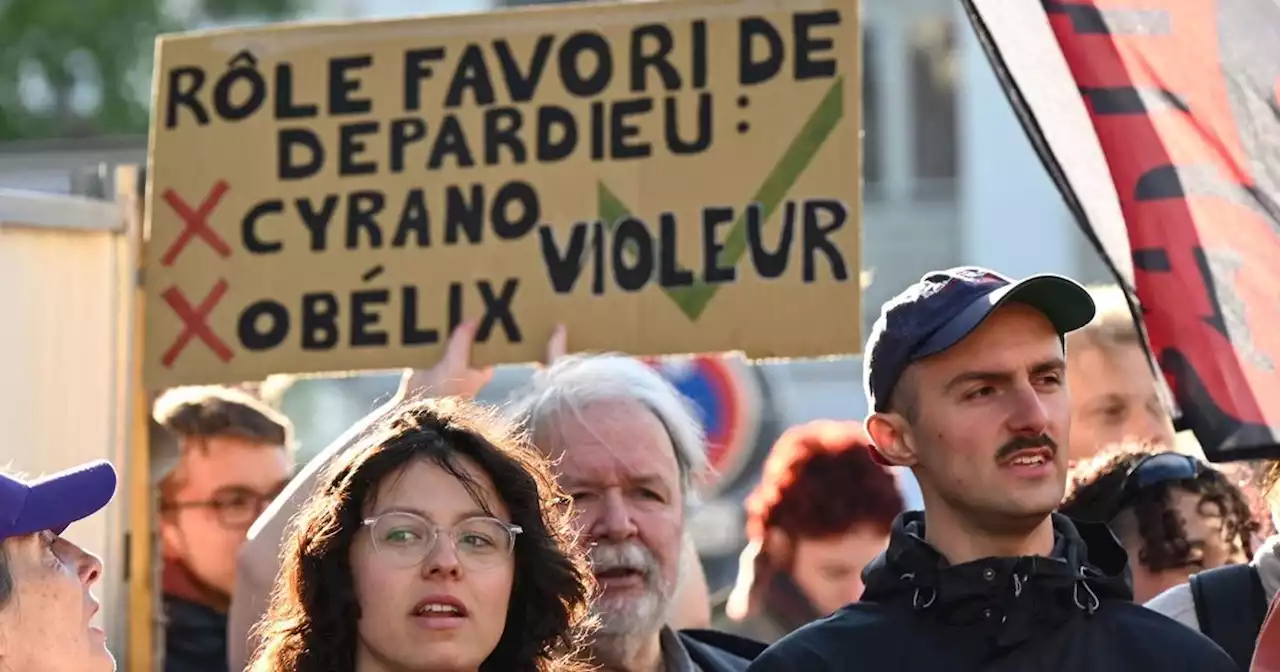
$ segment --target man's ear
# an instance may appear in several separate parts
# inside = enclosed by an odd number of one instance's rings
[[[865,427],[877,450],[886,461],[896,466],[914,466],[917,462],[914,438],[909,424],[903,416],[893,412],[873,413],[865,420]]]

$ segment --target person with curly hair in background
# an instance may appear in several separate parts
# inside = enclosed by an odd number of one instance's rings
[[[547,460],[502,423],[479,407],[455,398],[412,402],[394,411],[329,468],[289,529],[284,545],[282,574],[260,627],[262,644],[249,668],[256,672],[574,672],[588,668],[577,656],[591,623],[589,604],[594,588],[584,555],[575,550],[568,499],[556,484]]]
[[[770,643],[803,625],[858,599],[863,589],[861,570],[887,547],[893,519],[906,508],[893,475],[870,458],[871,442],[861,424],[853,422],[817,421],[789,429],[776,441],[764,466],[761,482],[746,500],[748,544],[741,557],[738,580],[724,599],[717,601],[714,627]]]
[[[1073,519],[1107,523],[1129,554],[1135,601],[1142,604],[1169,588],[1186,582],[1192,573],[1221,566],[1247,563],[1253,555],[1253,536],[1258,528],[1244,494],[1220,471],[1194,457],[1152,444],[1123,443],[1111,446],[1072,468],[1068,490],[1059,511]]]
[[[1273,605],[1280,594],[1280,535],[1272,534],[1260,543],[1247,566],[1228,566],[1199,572],[1191,576],[1188,582],[1171,587],[1146,603],[1147,607],[1208,636],[1230,653],[1242,669],[1248,669],[1250,661],[1258,663],[1255,653],[1265,658],[1264,665],[1254,669],[1267,670],[1280,663],[1280,638],[1273,632],[1261,633],[1269,605]],[[1280,513],[1280,461],[1262,462],[1257,487],[1269,504],[1271,517],[1275,519]]]

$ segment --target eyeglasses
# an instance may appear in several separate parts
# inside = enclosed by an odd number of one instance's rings
[[[1106,521],[1111,521],[1142,490],[1158,485],[1171,482],[1195,480],[1207,469],[1197,458],[1186,454],[1174,452],[1162,452],[1143,457],[1129,469],[1111,505],[1107,509]]]
[[[374,548],[380,556],[403,568],[419,565],[437,550],[437,540],[444,534],[450,541],[460,564],[471,570],[480,570],[493,567],[504,561],[512,553],[517,535],[523,532],[522,528],[491,517],[477,517],[466,519],[447,529],[436,527],[418,515],[405,512],[391,512],[361,521],[369,528]]]
[[[212,509],[220,525],[229,529],[241,529],[248,528],[274,499],[283,491],[288,483],[283,483],[269,493],[263,494],[244,486],[230,486],[216,490],[209,500],[189,502],[175,502],[162,505],[161,510],[166,512],[193,508],[203,508]]]

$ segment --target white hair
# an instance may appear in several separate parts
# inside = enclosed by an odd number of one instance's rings
[[[621,354],[566,355],[535,374],[531,383],[512,400],[510,411],[525,430],[533,437],[543,436],[557,414],[568,408],[578,414],[583,408],[594,403],[616,401],[634,401],[645,407],[662,422],[674,447],[686,504],[696,501],[694,479],[708,468],[704,430],[693,405],[670,383],[651,367],[634,358]]]

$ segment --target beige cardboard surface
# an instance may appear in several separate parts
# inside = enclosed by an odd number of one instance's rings
[[[433,364],[452,325],[462,318],[480,320],[476,364],[537,360],[556,322],[567,323],[572,350],[619,350],[638,355],[739,350],[752,357],[818,356],[859,351],[860,84],[858,10],[856,0],[701,1],[583,5],[395,21],[286,25],[162,37],[159,43],[151,140],[147,268],[147,381],[152,387],[259,379],[268,374],[423,366]]]

